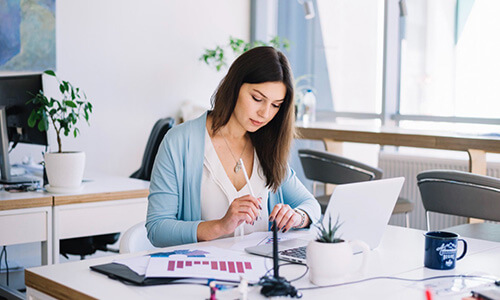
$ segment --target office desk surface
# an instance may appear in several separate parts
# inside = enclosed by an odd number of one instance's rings
[[[16,193],[12,192],[0,191],[0,210],[7,210],[69,204],[93,202],[147,197],[149,193],[149,182],[136,179],[120,177],[92,177],[92,179],[83,183],[81,191],[64,194],[54,194],[46,192],[22,192]]]
[[[165,298],[165,294],[171,299],[203,299],[209,297],[209,290],[207,286],[185,285],[169,285],[142,287],[125,285],[118,281],[109,279],[104,275],[91,271],[88,266],[111,262],[115,259],[143,255],[144,253],[130,254],[28,269],[25,276],[28,295],[34,299],[49,299],[47,295],[58,298],[89,299],[154,299]],[[463,274],[473,273],[500,277],[500,243],[468,239],[469,251],[465,258],[457,263],[457,269],[449,271],[436,271],[423,268],[424,237],[422,231],[398,227],[388,226],[380,246],[371,252],[367,273],[363,275],[354,275],[344,280],[355,280],[378,276],[398,276],[408,278],[422,278],[436,275]],[[304,299],[411,299],[424,299],[424,290],[414,284],[393,280],[374,280],[361,283],[337,287],[304,291]],[[232,238],[203,243],[172,247],[168,249],[183,249],[209,245],[229,249],[240,237]],[[299,276],[305,271],[305,267],[300,265],[288,265],[280,268],[280,274],[290,280]],[[234,299],[240,297],[236,288],[229,291],[217,291],[217,299]],[[313,287],[306,276],[292,284],[298,288]],[[265,299],[259,293],[261,287],[251,287],[248,299]],[[452,296],[439,296],[434,299],[458,299],[456,294]],[[271,268],[272,264],[270,259],[260,258],[265,261]],[[360,262],[361,256],[355,256],[355,264]]]
[[[21,192],[17,193],[2,191],[0,191],[0,211],[5,210],[18,209],[49,206],[52,206],[52,195],[44,192]]]
[[[150,182],[136,179],[119,177],[92,177],[92,179],[83,183],[83,187],[81,191],[65,194],[53,194],[55,206],[61,205],[83,203],[116,200],[138,198],[146,198],[149,193],[149,183]]]

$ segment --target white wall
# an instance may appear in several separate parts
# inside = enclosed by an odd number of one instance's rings
[[[223,75],[214,71],[199,60],[204,49],[227,43],[230,35],[246,39],[250,37],[250,0],[216,0],[212,1],[178,0],[163,1],[159,0],[133,1],[109,0],[105,1],[93,0],[61,0],[56,3],[57,74],[83,89],[94,106],[89,128],[84,121],[79,127],[81,134],[80,138],[64,137],[62,150],[84,150],[87,156],[86,174],[101,173],[115,175],[128,176],[139,167],[150,130],[157,119],[168,116],[176,116],[183,101],[189,100],[209,108],[210,97]],[[11,153],[11,162],[18,162],[25,153],[17,149]],[[41,150],[35,150],[35,161],[41,160]],[[56,150],[55,137],[50,137],[51,148]]]
[[[198,60],[205,48],[212,48],[216,45],[227,43],[230,35],[248,40],[250,29],[250,0],[214,0],[210,1],[178,0],[163,1],[157,0],[133,1],[109,0],[58,0],[56,9],[57,73],[77,86],[82,87],[93,104],[95,110],[91,117],[89,128],[84,121],[79,127],[82,135],[77,139],[65,137],[63,141],[63,150],[84,150],[87,155],[87,174],[103,173],[113,175],[128,176],[139,167],[147,139],[154,122],[161,117],[176,116],[183,101],[189,100],[209,108],[210,97],[223,75],[214,71]],[[40,264],[39,244],[8,246],[10,265],[28,267]],[[31,154],[36,162],[40,161],[43,147],[20,144],[11,154],[11,163],[22,161],[24,156]],[[51,136],[51,148],[57,150],[54,136]],[[54,85],[48,85],[45,90],[54,90]],[[16,288],[22,281],[10,285]]]

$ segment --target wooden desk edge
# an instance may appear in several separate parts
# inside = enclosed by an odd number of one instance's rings
[[[16,199],[2,200],[0,202],[0,211],[5,210],[19,209],[30,208],[50,206],[52,206],[53,202],[53,200],[52,196],[48,196],[44,197],[38,198]]]
[[[39,275],[29,270],[25,270],[25,284],[26,286],[37,290],[55,298],[60,299],[82,299],[86,300],[91,299],[97,299],[75,290],[61,284]]]
[[[95,202],[117,200],[129,199],[142,198],[146,198],[149,194],[149,189],[139,189],[141,190],[119,191],[115,192],[95,193],[91,194],[71,195],[62,195],[60,196],[54,195],[54,205],[61,205],[74,204]]]
[[[466,151],[469,149],[477,149],[493,153],[500,153],[500,140],[496,139],[478,138],[465,136],[461,137],[457,136],[444,136],[421,133],[408,133],[386,132],[340,129],[317,128],[307,127],[296,127],[299,139],[323,140],[328,139],[337,142],[344,142],[363,143],[384,145],[439,149],[445,150]]]

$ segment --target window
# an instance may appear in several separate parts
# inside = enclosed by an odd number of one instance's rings
[[[295,0],[277,0],[276,34],[288,38],[292,43],[292,48],[288,55],[291,61],[295,76],[310,75],[312,85],[316,88],[318,103],[318,119],[347,123],[391,124],[409,128],[433,128],[448,129],[461,132],[500,133],[500,28],[500,0]],[[303,1],[313,1],[317,16],[309,21],[304,18]]]
[[[345,1],[317,0],[316,2],[323,40],[327,67],[330,78],[330,84],[333,106],[337,112],[372,113],[381,114],[383,46],[383,0],[355,0]]]
[[[492,0],[406,0],[408,15],[404,18],[405,34],[401,40],[401,73],[400,120],[410,120],[400,123],[404,127],[432,127],[437,125],[432,121],[445,120],[445,116],[453,123],[500,124],[500,36],[500,20],[498,16],[500,9],[500,1]],[[446,128],[464,131],[495,131],[495,126],[467,126],[463,124],[442,124]],[[428,122],[415,122],[419,120]]]

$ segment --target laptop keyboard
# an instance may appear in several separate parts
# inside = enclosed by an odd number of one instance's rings
[[[281,255],[292,257],[295,257],[301,259],[306,259],[306,246],[301,246],[303,247],[292,248],[280,251],[279,252],[280,256]]]

